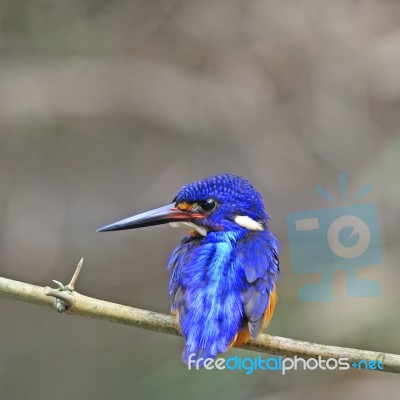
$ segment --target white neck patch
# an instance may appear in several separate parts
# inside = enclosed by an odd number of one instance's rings
[[[236,224],[247,229],[251,230],[260,231],[264,230],[261,224],[254,220],[248,216],[245,216],[237,215],[234,220]]]
[[[193,229],[199,233],[200,235],[205,236],[207,235],[207,231],[206,228],[199,226],[191,222],[170,222],[169,225],[174,228],[179,227],[189,227]]]

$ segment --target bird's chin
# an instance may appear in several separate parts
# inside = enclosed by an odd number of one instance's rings
[[[174,228],[180,227],[184,227],[186,228],[188,227],[200,234],[203,237],[207,235],[208,231],[205,227],[197,225],[194,223],[192,222],[181,221],[177,222],[170,222],[169,225]]]

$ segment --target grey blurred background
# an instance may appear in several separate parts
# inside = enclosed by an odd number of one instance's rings
[[[102,235],[94,230],[105,223],[169,202],[183,183],[221,172],[232,172],[249,178],[262,193],[271,219],[271,228],[282,242],[280,300],[268,333],[327,344],[400,353],[399,290],[400,118],[400,2],[391,0],[337,1],[115,1],[0,1],[0,276],[44,286],[57,279],[67,283],[82,255],[86,260],[76,289],[85,295],[162,312],[168,312],[166,257],[185,232],[164,226]],[[183,339],[105,322],[57,314],[48,309],[1,297],[0,399],[205,399],[370,399],[399,392],[398,375],[360,371],[332,372],[254,372],[188,371],[180,361]],[[330,206],[314,192],[319,183],[338,196],[337,173],[349,172],[349,192],[354,194],[363,184],[372,183],[375,189],[362,200],[377,203],[384,258],[382,265],[360,269],[359,275],[379,282],[383,294],[377,298],[347,298],[345,270],[334,273],[334,301],[330,303],[300,303],[296,295],[304,283],[319,281],[319,274],[299,276],[292,274],[285,222],[286,213]],[[243,350],[232,350],[231,355],[257,355]]]

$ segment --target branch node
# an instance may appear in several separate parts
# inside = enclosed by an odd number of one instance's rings
[[[50,296],[55,298],[56,299],[55,306],[56,310],[61,313],[66,311],[73,303],[74,301],[74,297],[72,293],[66,290],[62,291],[62,289],[54,289],[48,286],[44,288],[44,293],[46,296]]]
[[[72,278],[69,284],[65,285],[60,282],[56,280],[52,281],[58,285],[58,289],[54,289],[48,286],[44,288],[44,295],[53,297],[56,299],[55,303],[55,307],[58,312],[62,313],[68,310],[68,308],[72,306],[74,302],[74,297],[73,293],[75,289],[75,285],[80,273],[83,263],[83,258],[81,258],[80,262],[79,262]]]

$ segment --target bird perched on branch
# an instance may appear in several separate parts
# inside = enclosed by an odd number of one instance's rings
[[[268,216],[265,211],[261,196],[246,179],[231,174],[222,174],[187,184],[181,188],[171,204],[124,219],[101,228],[97,231],[116,231],[169,223],[173,226],[185,226],[191,229],[172,253],[168,261],[168,268],[171,272],[169,287],[169,293],[172,304],[172,313],[175,314],[186,342],[182,357],[185,363],[197,361],[201,366],[203,360],[229,350],[232,345],[239,346],[258,336],[272,318],[277,300],[276,283],[279,277],[278,242],[276,238],[267,228]]]

